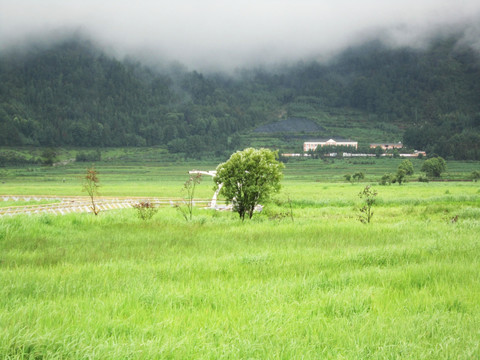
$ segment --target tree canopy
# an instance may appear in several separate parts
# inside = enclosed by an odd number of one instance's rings
[[[442,173],[446,171],[446,161],[441,157],[436,157],[429,159],[425,160],[425,161],[422,166],[421,171],[425,172],[427,176],[432,177],[440,177]]]
[[[414,169],[413,165],[411,161],[407,159],[406,159],[402,161],[398,167],[398,170],[403,170],[405,173],[405,175],[413,175],[414,173]]]
[[[217,168],[217,173],[214,180],[218,187],[223,184],[220,192],[233,206],[233,210],[238,213],[241,219],[244,220],[245,216],[252,217],[256,206],[261,202],[268,200],[272,193],[279,191],[280,187],[280,182],[284,165],[278,161],[278,154],[268,149],[260,149],[248,148],[242,151],[238,151],[231,156],[229,160],[221,164]]]

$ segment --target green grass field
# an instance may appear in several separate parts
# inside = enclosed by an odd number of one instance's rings
[[[241,222],[234,213],[196,209],[192,222],[186,222],[176,208],[163,208],[149,221],[140,220],[133,209],[104,212],[97,216],[84,214],[0,217],[0,358],[7,359],[351,359],[480,359],[480,184],[471,182],[410,182],[404,185],[375,186],[377,177],[398,167],[394,159],[381,159],[372,164],[353,164],[342,161],[326,164],[319,161],[292,162],[287,164],[282,192],[250,221]],[[214,169],[215,163],[194,164],[97,163],[104,196],[180,196],[187,171],[193,168]],[[9,169],[0,188],[0,194],[82,195],[80,181],[84,165],[72,164],[61,168]],[[372,223],[365,225],[358,221],[359,193],[369,183],[379,192]],[[454,173],[463,176],[480,167],[478,163],[449,163],[447,177]],[[345,172],[365,171],[367,178],[362,184],[352,184],[341,181]],[[198,189],[198,197],[209,197],[213,193],[211,180],[205,179]],[[420,163],[414,163],[417,173]]]

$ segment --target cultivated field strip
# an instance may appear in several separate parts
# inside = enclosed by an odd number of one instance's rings
[[[46,214],[62,215],[74,212],[78,213],[83,212],[92,212],[91,199],[88,197],[76,197],[70,196],[66,197],[50,196],[36,196],[0,195],[0,201],[28,202],[32,201],[39,202],[46,202],[50,201],[53,203],[47,203],[27,205],[0,207],[0,216],[12,216],[22,214]],[[100,197],[95,199],[95,206],[102,211],[130,208],[137,204],[144,202],[148,202],[155,205],[156,207],[175,206],[184,204],[187,200],[179,198],[160,198],[138,197]],[[210,205],[210,200],[200,199],[195,199],[193,204],[197,207],[206,207]]]

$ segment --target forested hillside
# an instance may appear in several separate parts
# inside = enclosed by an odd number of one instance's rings
[[[354,109],[364,114],[365,121],[396,125],[405,131],[403,137],[406,146],[460,159],[480,159],[480,57],[472,48],[459,45],[455,37],[436,39],[427,49],[389,48],[376,41],[346,50],[327,63],[309,61],[272,69],[259,68],[239,70],[234,75],[203,73],[184,70],[178,67],[171,71],[151,69],[132,59],[120,61],[106,54],[86,40],[73,39],[48,47],[5,51],[0,56],[0,146],[22,145],[102,147],[111,146],[165,146],[170,152],[203,153],[225,153],[239,146],[239,134],[245,134],[260,126],[290,117],[312,117],[322,130],[322,124],[313,114],[330,109]],[[371,142],[386,140],[371,138]]]
[[[150,70],[136,62],[126,61],[121,62],[105,55],[93,48],[90,43],[74,40],[46,50],[33,50],[26,54],[13,53],[2,57],[0,64],[0,145],[23,145],[28,144],[46,146],[146,146],[164,144],[174,151],[188,147],[193,151],[204,151],[214,142],[216,151],[228,147],[228,136],[242,129],[249,128],[264,118],[264,109],[258,110],[253,96],[244,96],[248,89],[241,89],[233,96],[228,83],[193,72],[179,74],[178,84],[173,82],[171,77]]]

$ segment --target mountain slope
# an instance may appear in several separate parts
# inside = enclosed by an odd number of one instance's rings
[[[457,158],[480,159],[480,62],[478,54],[472,49],[458,44],[457,37],[451,36],[433,41],[427,49],[390,48],[376,41],[346,50],[328,63],[305,62],[274,69],[244,69],[234,76],[223,74],[205,74],[176,69],[172,72],[152,70],[135,61],[121,61],[106,55],[86,40],[73,38],[47,48],[13,51],[0,55],[0,145],[79,146],[166,146],[170,152],[205,153],[224,153],[248,144],[248,133],[254,129],[287,118],[307,118],[317,123],[319,129],[333,129],[330,135],[351,136],[352,130],[373,127],[393,130],[406,129],[403,142],[413,147]],[[358,116],[347,119],[334,114],[347,113],[353,108]],[[243,134],[244,144],[239,144],[238,134]],[[371,142],[392,140],[372,138]],[[294,132],[295,125],[287,129]]]

